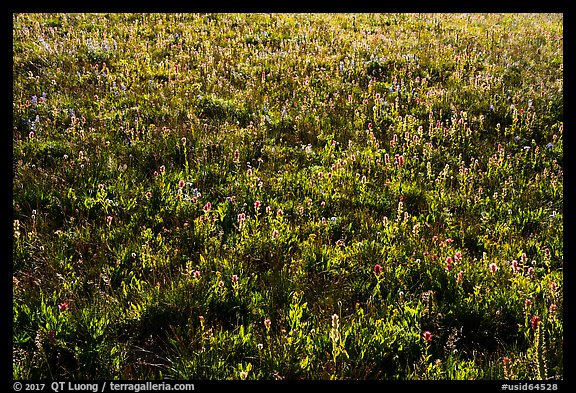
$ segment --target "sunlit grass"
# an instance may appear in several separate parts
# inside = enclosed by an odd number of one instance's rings
[[[13,274],[13,378],[18,379],[158,379],[563,379],[563,17],[556,14],[17,14],[13,15],[13,201],[14,223]]]

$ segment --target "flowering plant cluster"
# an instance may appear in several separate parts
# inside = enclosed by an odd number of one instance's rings
[[[13,18],[13,379],[519,379],[563,378],[563,16],[559,14],[71,14],[14,13]]]

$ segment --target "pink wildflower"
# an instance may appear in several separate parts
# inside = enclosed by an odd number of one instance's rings
[[[519,270],[518,262],[517,260],[513,260],[511,263],[511,264],[513,271],[514,272],[518,272]]]
[[[540,318],[536,315],[534,315],[531,319],[531,325],[534,330],[537,328],[539,321],[540,323]]]
[[[237,216],[239,224],[242,225],[244,223],[245,219],[245,213],[241,213]]]
[[[431,332],[427,331],[424,331],[422,334],[423,337],[425,341],[430,342],[432,341],[432,336]]]
[[[375,264],[374,269],[374,273],[378,275],[382,272],[383,269],[381,265],[377,264]]]

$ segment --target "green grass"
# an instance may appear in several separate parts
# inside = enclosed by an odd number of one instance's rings
[[[521,379],[563,379],[563,17],[558,14],[13,14],[13,379]]]

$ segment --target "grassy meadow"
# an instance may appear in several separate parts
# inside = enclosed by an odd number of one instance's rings
[[[563,15],[552,14],[17,14],[13,14],[13,340],[13,379],[342,380],[563,380]]]

